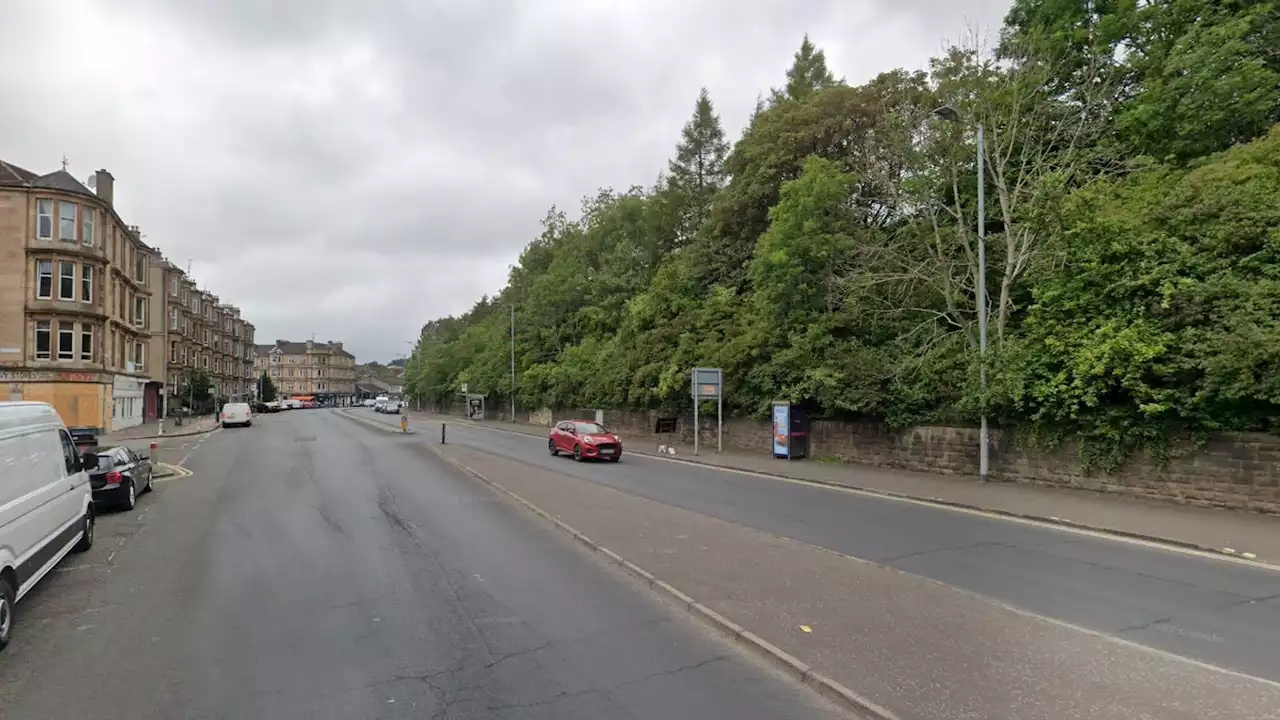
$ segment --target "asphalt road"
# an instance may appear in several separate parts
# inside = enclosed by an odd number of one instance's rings
[[[68,559],[20,605],[14,641],[0,657],[0,715],[4,720],[210,718],[760,718],[836,718],[841,714],[811,692],[757,663],[559,533],[440,460],[413,438],[394,437],[317,409],[260,417],[252,428],[223,430],[182,446],[191,474],[160,485],[133,513],[102,516],[94,549]]]
[[[1257,677],[1280,682],[1280,571],[1050,527],[631,454],[618,463],[575,463],[571,458],[549,456],[545,439],[470,427],[464,421],[449,424],[448,442],[469,445],[590,480],[645,498],[880,563],[952,585],[1040,615]],[[370,419],[396,423],[397,418],[355,409]],[[439,425],[433,422],[423,433],[438,442]]]

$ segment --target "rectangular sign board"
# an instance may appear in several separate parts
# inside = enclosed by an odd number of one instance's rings
[[[720,397],[722,390],[722,371],[718,368],[693,368],[692,373],[693,397],[698,398],[705,398],[714,399]]]

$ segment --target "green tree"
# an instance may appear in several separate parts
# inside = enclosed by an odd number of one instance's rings
[[[265,371],[259,379],[259,400],[262,402],[272,402],[276,400],[278,396],[277,387]]]
[[[833,87],[843,83],[835,78],[827,68],[825,54],[812,43],[806,32],[800,48],[794,55],[793,63],[786,73],[787,82],[782,90],[773,90],[772,97],[775,104],[787,99],[794,100],[801,100],[817,90]]]
[[[208,371],[204,369],[197,369],[192,371],[188,378],[188,397],[197,405],[204,405],[210,401],[213,386],[212,379]]]
[[[724,161],[729,149],[719,118],[715,113],[708,91],[705,87],[700,90],[692,118],[684,125],[675,156],[668,164],[669,190],[678,197],[681,226],[679,230],[681,245],[704,222],[709,210],[711,199],[725,183]]]
[[[1073,196],[1065,213],[1069,241],[1062,271],[1044,275],[1035,287],[1023,334],[1012,348],[1003,379],[1010,417],[1024,417],[1044,432],[1077,434],[1086,440],[1087,456],[1112,466],[1137,447],[1158,445],[1176,431],[1280,430],[1280,288],[1280,129],[1277,125],[1266,138],[1228,150],[1189,171],[1153,166],[1126,178],[1101,182]]]

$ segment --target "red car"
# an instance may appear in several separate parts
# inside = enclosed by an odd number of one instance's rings
[[[597,423],[590,421],[573,420],[558,422],[549,433],[548,448],[551,455],[555,456],[562,452],[571,454],[575,460],[591,459],[603,459],[618,463],[622,453],[622,446],[620,438]]]

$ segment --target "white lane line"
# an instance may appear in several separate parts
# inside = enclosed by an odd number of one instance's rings
[[[1125,543],[1160,550],[1244,565],[1280,574],[1280,566],[1256,560],[1255,553],[1239,553],[1231,549],[1215,552],[1112,533],[1076,525],[1066,525],[972,508],[968,508],[922,498],[916,498],[818,482],[693,461],[658,456],[633,451],[628,457],[674,463],[739,475],[744,475],[800,485],[813,488],[917,505],[921,506],[1082,535],[1108,541]],[[516,431],[490,427],[459,419],[460,426],[522,437],[541,442],[539,436]]]

